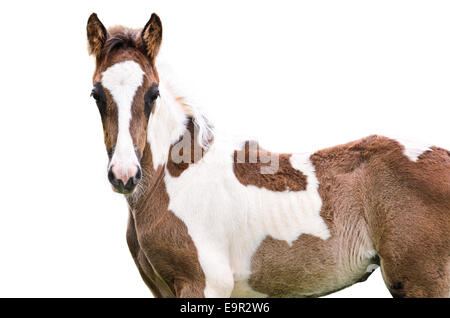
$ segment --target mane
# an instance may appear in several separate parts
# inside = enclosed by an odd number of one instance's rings
[[[198,133],[198,137],[197,141],[200,146],[206,150],[208,149],[214,138],[214,126],[210,123],[201,107],[190,98],[188,97],[188,93],[179,80],[175,76],[172,70],[167,63],[163,62],[158,59],[157,66],[160,79],[171,92],[176,102],[186,115],[187,118],[191,118]]]

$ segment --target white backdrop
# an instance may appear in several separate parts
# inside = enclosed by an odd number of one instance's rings
[[[125,239],[127,212],[125,200],[111,190],[106,177],[107,154],[104,148],[100,117],[93,101],[89,98],[94,62],[87,54],[85,28],[88,16],[95,11],[105,25],[122,24],[133,27],[143,27],[153,12],[159,13],[163,23],[164,37],[162,53],[219,129],[258,137],[265,147],[273,150],[305,152],[353,140],[375,133],[426,141],[450,149],[449,131],[450,79],[450,4],[445,1],[213,1],[128,1],[76,2],[26,1],[2,2],[0,10],[1,37],[0,82],[1,193],[0,206],[0,296],[58,296],[149,297],[150,293],[142,281],[128,251]],[[366,283],[359,284],[332,295],[343,297],[389,297],[378,269]]]

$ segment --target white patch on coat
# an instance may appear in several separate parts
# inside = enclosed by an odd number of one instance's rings
[[[251,274],[251,258],[264,239],[269,235],[278,240],[284,240],[290,244],[302,234],[310,234],[325,240],[330,237],[329,230],[320,215],[321,201],[318,191],[318,182],[308,155],[293,155],[291,161],[294,167],[301,170],[307,176],[308,185],[306,191],[292,191],[276,192],[250,185],[246,187],[238,181],[233,171],[233,155],[234,147],[216,140],[201,161],[191,166],[178,177],[173,177],[166,172],[165,183],[170,200],[169,208],[185,223],[197,249],[200,263],[205,274],[206,280],[205,297],[228,297],[232,294],[262,296],[250,289],[247,282]]]
[[[139,162],[136,155],[131,135],[129,130],[131,117],[131,109],[134,97],[136,92],[143,82],[144,73],[139,64],[130,60],[117,63],[111,66],[102,73],[102,84],[104,88],[108,89],[114,100],[117,106],[118,114],[118,135],[114,153],[111,159],[110,166],[115,166],[122,170],[125,175],[129,168],[138,166]]]
[[[429,144],[415,141],[411,141],[406,139],[400,138],[396,138],[393,140],[395,140],[403,147],[403,151],[406,156],[413,162],[417,162],[419,158],[424,152],[428,151],[432,151],[431,146],[433,145]]]

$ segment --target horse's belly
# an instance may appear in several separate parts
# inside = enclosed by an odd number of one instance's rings
[[[252,257],[251,264],[251,273],[246,280],[235,281],[235,287],[232,294],[233,297],[303,297],[326,294],[339,288],[339,272],[335,252],[332,246],[333,239],[325,240],[311,235],[303,234],[290,245],[285,241],[275,239],[269,236],[263,241]]]
[[[251,264],[251,273],[246,280],[237,280],[231,297],[308,297],[325,295],[353,284],[366,275],[366,270],[373,260],[369,257],[356,266],[343,266],[339,256],[338,242],[333,237],[325,240],[312,235],[303,234],[290,245],[285,241],[275,239],[270,236],[266,237],[252,257]]]

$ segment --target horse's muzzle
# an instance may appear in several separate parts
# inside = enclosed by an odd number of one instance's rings
[[[114,191],[124,194],[129,194],[133,192],[136,186],[142,178],[142,173],[140,168],[141,167],[137,166],[133,169],[125,173],[121,173],[113,167],[110,168],[108,172],[108,178],[113,187]]]

